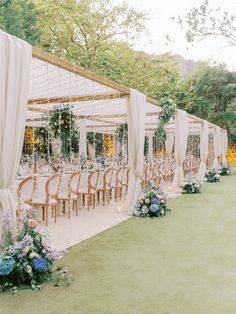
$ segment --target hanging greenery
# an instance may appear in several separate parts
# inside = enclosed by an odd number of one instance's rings
[[[61,152],[63,157],[66,157],[70,155],[70,148],[74,142],[75,143],[78,139],[78,132],[75,125],[75,117],[72,111],[69,107],[69,106],[64,107],[66,108],[60,109],[55,109],[51,111],[50,110],[49,124],[55,138],[60,138],[60,139],[62,143]]]
[[[87,135],[87,140],[90,145],[95,145],[95,152],[96,156],[100,155],[103,151],[103,137],[101,133],[93,132],[88,132]]]
[[[47,128],[43,127],[37,127],[34,132],[35,138],[36,136],[39,140],[38,151],[39,154],[43,156],[44,154],[46,157],[47,152],[48,140],[48,132]]]
[[[121,143],[123,142],[126,143],[128,142],[128,127],[127,122],[126,124],[122,124],[118,126],[115,132],[116,139]]]
[[[154,141],[155,149],[162,149],[164,146],[166,138],[165,126],[170,120],[170,119],[174,117],[177,109],[177,107],[173,100],[168,98],[162,98],[160,102],[160,105],[162,109],[162,111],[159,116],[159,125],[155,133],[155,137]]]

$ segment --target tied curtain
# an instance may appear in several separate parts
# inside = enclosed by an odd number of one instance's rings
[[[209,134],[208,127],[208,122],[204,120],[203,120],[200,131],[200,165],[199,170],[197,176],[197,180],[201,182],[204,181],[205,174],[206,170],[206,164],[208,156],[208,144],[209,146],[208,140],[208,132]]]
[[[218,157],[220,156],[221,152],[221,132],[220,127],[216,126],[214,129],[214,156],[213,167],[214,169],[218,169],[219,168]]]
[[[14,198],[10,190],[11,185],[16,175],[19,166],[23,143],[26,117],[26,108],[28,97],[28,90],[30,66],[32,55],[32,47],[25,42],[0,30],[0,245],[15,233],[16,206]]]
[[[222,133],[222,164],[226,166],[227,164],[227,159],[226,157],[228,149],[228,139],[227,130],[225,129],[223,129],[221,135]]]
[[[127,214],[132,214],[137,201],[140,195],[141,191],[141,178],[143,174],[144,151],[145,129],[146,107],[146,96],[136,90],[130,89],[130,99],[127,103],[127,110],[128,132],[128,153],[130,173],[128,191],[125,202],[125,210]]]
[[[166,139],[165,143],[166,155],[168,158],[171,158],[172,154],[172,152],[174,144],[175,135],[174,132],[168,131],[166,131]]]
[[[188,120],[187,113],[179,109],[178,109],[176,114],[175,121],[175,154],[176,168],[174,176],[172,185],[172,189],[175,190],[179,188],[182,182],[184,177],[183,168],[183,161],[184,163],[187,148],[188,128]]]

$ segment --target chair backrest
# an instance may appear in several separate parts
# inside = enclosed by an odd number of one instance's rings
[[[82,172],[78,171],[74,173],[73,173],[70,178],[69,187],[69,191],[76,194],[78,193],[80,185],[81,173]]]
[[[118,169],[116,173],[116,184],[117,186],[121,186],[123,182],[124,170],[126,168],[122,167]]]
[[[104,189],[106,187],[111,187],[113,172],[113,168],[110,168],[106,170],[103,177],[103,185]]]
[[[151,178],[152,174],[152,164],[150,163],[146,165],[145,168],[144,172],[145,174],[145,179],[148,180]]]
[[[46,195],[47,200],[49,197],[56,198],[58,197],[59,187],[61,179],[61,175],[59,174],[55,174],[53,175],[47,179],[45,187]]]
[[[18,187],[17,192],[18,198],[23,197],[25,202],[29,202],[32,200],[32,196],[34,192],[35,188],[35,178],[34,176],[30,176],[21,181]]]
[[[160,175],[163,177],[167,176],[166,175],[166,162],[164,161],[159,164]]]
[[[152,170],[153,178],[156,178],[160,176],[159,162],[156,162],[153,167],[153,172]]]
[[[127,185],[129,181],[129,173],[130,169],[127,167],[125,167],[124,170],[123,177],[123,181],[122,179],[123,184],[126,184]]]
[[[98,180],[100,172],[99,168],[98,170],[97,168],[96,170],[90,173],[88,177],[88,191],[89,193],[97,190]]]

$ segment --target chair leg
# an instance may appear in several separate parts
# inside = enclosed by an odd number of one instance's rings
[[[42,206],[42,219],[44,222],[45,218],[45,206]]]
[[[103,190],[103,206],[105,206],[106,192],[106,190]]]
[[[89,212],[89,206],[91,201],[90,196],[89,194],[87,197],[87,209]]]
[[[97,195],[98,205],[100,202],[100,190],[99,192],[98,190]]]
[[[53,206],[52,211],[54,208],[54,223],[56,223],[57,217],[57,204]]]
[[[96,205],[96,193],[94,193],[93,196],[93,209],[95,209]]]
[[[69,197],[68,202],[68,215],[70,219],[71,217],[71,200]]]
[[[47,205],[45,206],[44,207],[44,213],[45,223],[47,227],[48,225],[48,205]]]

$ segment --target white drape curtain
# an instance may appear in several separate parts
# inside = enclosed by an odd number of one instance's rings
[[[168,131],[166,133],[165,150],[166,148],[166,156],[170,158],[171,157],[174,144],[175,135],[174,132]]]
[[[130,99],[127,103],[127,109],[128,131],[128,152],[130,173],[130,177],[129,182],[128,191],[125,202],[125,212],[128,214],[132,214],[134,208],[141,192],[141,178],[143,174],[144,150],[145,129],[146,109],[146,96],[136,90],[130,89]]]
[[[86,123],[87,125],[86,119],[83,119],[79,120],[79,156],[83,155],[82,154],[86,157],[87,157],[87,144],[86,127]]]
[[[221,153],[221,136],[220,127],[216,126],[214,129],[214,156],[213,167],[214,169],[218,169],[219,167],[218,158]]]
[[[223,129],[221,135],[222,133],[222,163],[223,165],[227,165],[227,159],[226,157],[228,149],[228,139],[227,130],[225,129]]]
[[[1,240],[7,227],[14,233],[15,223],[15,214],[16,206],[15,201],[11,192],[10,187],[16,175],[19,166],[23,143],[26,115],[26,107],[28,96],[28,90],[30,63],[32,56],[32,47],[25,42],[0,30],[0,219],[0,234]]]
[[[187,148],[188,128],[188,120],[187,113],[184,111],[178,109],[176,114],[175,121],[175,154],[176,168],[174,176],[172,185],[172,189],[175,190],[180,187],[181,184],[183,180],[184,175],[183,172],[183,161],[184,163]]]
[[[200,131],[200,161],[201,159],[199,170],[197,176],[197,180],[201,182],[204,181],[205,174],[206,170],[206,164],[208,156],[208,151],[209,143],[208,136],[209,132],[208,127],[208,122],[204,120],[203,119]]]

